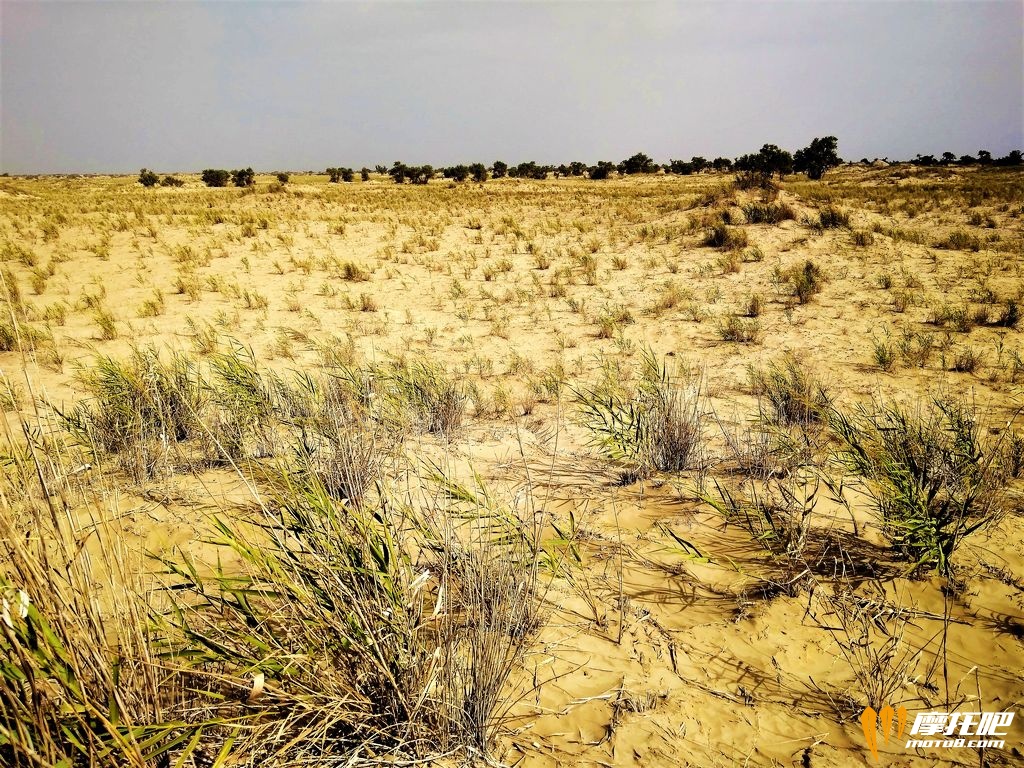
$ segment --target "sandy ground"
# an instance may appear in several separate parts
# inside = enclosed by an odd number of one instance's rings
[[[575,416],[570,390],[609,371],[632,377],[644,346],[679,367],[702,372],[714,414],[725,429],[742,429],[757,413],[747,371],[793,352],[848,407],[877,396],[911,402],[940,393],[969,396],[996,432],[1016,418],[1024,369],[1020,331],[983,323],[965,331],[931,322],[942,304],[996,317],[1006,300],[1024,295],[1024,180],[1019,172],[847,168],[831,173],[824,183],[786,182],[775,202],[790,204],[796,218],[776,224],[746,224],[742,208],[761,193],[731,190],[731,176],[651,177],[598,182],[562,180],[397,186],[384,179],[330,186],[323,177],[295,176],[283,190],[259,176],[255,190],[207,190],[192,176],[183,188],[145,190],[127,178],[0,179],[0,230],[6,282],[16,284],[38,336],[28,356],[0,352],[0,366],[12,389],[5,407],[13,433],[36,401],[64,408],[83,395],[74,374],[97,355],[127,356],[135,344],[204,352],[204,334],[248,344],[260,362],[284,372],[318,365],[326,348],[353,360],[436,358],[472,386],[472,417],[450,446],[422,436],[405,445],[410,456],[440,456],[462,472],[470,467],[513,498],[529,476],[536,501],[557,521],[576,521],[583,568],[552,586],[550,614],[512,707],[499,758],[525,766],[588,765],[874,765],[857,720],[864,701],[834,618],[821,613],[838,567],[879,606],[876,624],[903,637],[901,652],[913,657],[898,696],[910,709],[1017,710],[1024,695],[1024,523],[1012,485],[1001,522],[970,537],[956,555],[962,586],[945,602],[939,578],[909,579],[894,566],[863,505],[853,507],[865,535],[854,538],[850,520],[822,495],[813,537],[818,554],[815,591],[776,595],[778,564],[739,526],[729,526],[699,497],[697,473],[682,473],[621,487],[617,468],[597,453]],[[143,488],[113,485],[124,530],[154,551],[193,546],[202,511],[246,492],[232,478],[212,473],[202,478],[177,477]],[[1024,765],[1024,723],[1015,723],[1004,750],[939,749],[918,754],[894,742],[882,746],[881,765]],[[821,267],[827,282],[812,302],[798,305],[778,275],[810,258]],[[708,224],[724,211],[747,237],[747,247],[726,251],[701,245]],[[921,365],[906,359],[883,371],[874,356],[877,344],[912,347],[927,336],[934,348]],[[725,341],[721,329],[731,315],[741,316],[755,294],[762,303],[752,343]],[[849,227],[819,230],[805,222],[827,201],[850,214]],[[711,480],[729,481],[719,423],[711,424]],[[936,247],[953,232],[978,238],[960,248]],[[966,351],[978,358],[971,372],[951,370]],[[834,556],[839,543],[859,552],[849,563]],[[108,312],[115,332],[104,334],[96,312]]]

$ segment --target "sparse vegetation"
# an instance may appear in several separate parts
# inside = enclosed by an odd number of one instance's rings
[[[1018,388],[1022,380],[1019,172],[990,162],[831,166],[817,182],[793,171],[696,157],[663,165],[641,152],[620,164],[418,166],[386,165],[360,171],[361,184],[306,170],[231,191],[206,187],[214,171],[145,189],[129,177],[5,177],[0,184],[0,406],[8,424],[0,464],[0,748],[0,763],[18,768],[136,768],[244,765],[530,763],[563,753],[580,762],[628,758],[655,764],[669,756],[709,765],[762,760],[767,741],[746,723],[774,701],[801,700],[816,717],[804,727],[795,709],[785,723],[805,762],[832,761],[826,745],[860,743],[856,716],[867,702],[897,701],[924,710],[980,684],[984,701],[1017,701],[1015,624],[1006,600],[1021,580],[1013,547],[1021,533],[1016,496],[1024,465]],[[741,752],[723,751],[660,729],[685,700],[715,719]],[[771,656],[744,655],[755,623],[760,642],[777,644],[780,619],[787,635]],[[980,239],[980,249],[935,247],[962,228]],[[792,747],[773,744],[770,760],[793,760]]]

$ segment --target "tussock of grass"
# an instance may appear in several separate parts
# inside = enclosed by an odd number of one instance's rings
[[[6,352],[17,351],[18,347],[18,332],[15,326],[11,322],[0,321],[0,352]]]
[[[658,361],[650,349],[644,352],[640,378],[635,388],[627,392],[610,382],[592,389],[580,389],[575,392],[581,420],[591,431],[594,443],[610,458],[626,465],[626,479],[643,479],[657,471],[676,472],[702,468],[704,461],[704,413],[702,384],[699,377],[680,377]]]
[[[725,250],[739,250],[747,247],[748,241],[746,232],[742,229],[734,227],[729,227],[724,224],[717,224],[707,232],[702,242],[703,246],[718,248]]]
[[[436,364],[422,361],[393,366],[385,372],[387,392],[396,410],[417,430],[449,438],[461,427],[467,404],[467,396],[462,384]]]
[[[452,524],[449,511],[390,502],[386,508],[361,508],[337,501],[316,476],[281,473],[274,482],[271,498],[253,527],[217,521],[218,532],[246,566],[239,575],[217,569],[207,575],[185,557],[163,560],[173,578],[174,610],[165,615],[172,652],[200,674],[262,681],[247,692],[210,705],[218,718],[245,722],[250,752],[288,764],[346,754],[370,744],[375,752],[419,754],[470,746],[485,754],[492,743],[507,690],[506,683],[539,626],[537,587],[541,549],[534,531],[462,490],[464,524]]]
[[[842,446],[842,456],[848,468],[863,479],[863,488],[870,497],[883,532],[890,539],[895,552],[918,569],[934,569],[947,576],[953,574],[952,556],[965,537],[982,527],[993,523],[1002,511],[997,499],[1001,484],[995,462],[998,455],[997,447],[987,442],[975,411],[961,400],[936,400],[915,412],[895,404],[877,405],[874,409],[860,408],[852,415],[832,411],[831,429]]]
[[[947,237],[935,242],[934,247],[942,249],[953,250],[968,250],[976,252],[981,249],[981,242],[978,237],[962,230],[956,230],[948,235]]]
[[[812,375],[794,355],[787,355],[779,362],[773,362],[765,369],[748,368],[748,373],[753,393],[758,396],[760,416],[768,423],[787,426],[819,424],[826,420],[832,403],[832,397],[827,388]]]
[[[184,679],[167,672],[151,642],[148,590],[134,569],[142,566],[127,559],[116,537],[100,519],[90,526],[89,536],[102,543],[97,551],[85,551],[81,535],[63,513],[78,501],[64,481],[47,481],[46,493],[39,493],[41,478],[66,478],[70,469],[59,452],[37,453],[33,461],[17,456],[0,472],[0,622],[0,763],[11,768],[38,768],[42,766],[86,766],[90,768],[149,768],[157,763],[170,765],[171,755],[188,761],[205,726],[194,721],[186,722],[182,711],[174,708],[187,694]]]
[[[853,244],[859,247],[867,247],[873,245],[875,241],[873,233],[868,230],[854,230],[852,233],[852,240]]]
[[[787,270],[779,272],[777,279],[784,284],[788,284],[794,296],[799,304],[807,304],[821,291],[826,281],[826,276],[815,261],[808,259],[803,264],[795,265]]]
[[[202,380],[193,364],[184,355],[173,355],[169,362],[163,362],[154,348],[137,349],[128,361],[119,361],[109,357],[99,357],[91,367],[79,371],[78,378],[91,398],[60,416],[63,426],[82,444],[117,456],[121,468],[138,482],[161,473],[168,463],[182,456],[173,449],[175,445],[200,435],[207,394]]]
[[[358,282],[365,282],[371,279],[370,272],[360,265],[351,261],[347,261],[342,265],[341,272],[342,278],[347,281]]]
[[[849,214],[842,210],[829,205],[819,210],[818,218],[814,223],[815,228],[820,229],[826,229],[845,228],[849,227]]]
[[[719,322],[717,328],[720,336],[725,341],[748,344],[757,342],[760,336],[761,329],[758,320],[752,317],[744,318],[732,313]]]
[[[252,350],[236,343],[229,350],[210,356],[212,398],[217,407],[209,422],[213,440],[218,451],[233,460],[271,456],[275,453],[274,437],[275,409],[275,382],[263,376],[257,366]]]
[[[751,203],[742,207],[747,223],[752,224],[759,224],[763,223],[776,224],[786,220],[792,220],[796,218],[795,212],[788,203]]]

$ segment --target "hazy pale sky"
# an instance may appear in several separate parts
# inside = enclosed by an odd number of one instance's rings
[[[1004,2],[459,2],[16,2],[0,0],[0,169],[10,172],[188,171],[209,167],[251,166],[260,170],[418,163],[620,160],[642,150],[660,162],[695,155],[733,157],[772,142],[794,151],[816,136],[837,135],[843,158],[975,152],[982,147],[1000,155],[1024,145],[1024,2]]]

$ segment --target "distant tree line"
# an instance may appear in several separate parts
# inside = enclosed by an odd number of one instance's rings
[[[991,152],[986,150],[979,150],[977,156],[965,155],[957,156],[953,153],[948,151],[941,154],[939,159],[932,155],[917,155],[909,162],[914,165],[923,166],[944,166],[955,165],[968,166],[972,165],[1009,167],[1022,165],[1022,152],[1018,150],[1013,150],[1003,157],[993,158]]]
[[[593,165],[578,161],[557,165],[543,165],[530,161],[511,166],[500,160],[488,167],[481,163],[462,164],[436,169],[430,165],[412,166],[396,160],[390,168],[376,164],[374,171],[380,175],[387,175],[397,184],[424,185],[437,176],[456,183],[471,181],[478,183],[507,177],[529,179],[584,177],[594,180],[608,179],[612,174],[625,175],[658,173],[689,175],[710,172],[736,172],[742,184],[764,185],[777,175],[780,179],[793,173],[805,174],[809,179],[820,180],[827,171],[844,163],[838,154],[838,140],[833,136],[814,138],[808,146],[791,153],[774,144],[764,144],[757,153],[744,154],[735,159],[694,156],[688,160],[672,159],[660,165],[642,151],[618,163],[600,161]],[[994,158],[988,150],[979,150],[976,156],[944,152],[937,158],[932,155],[918,155],[908,162],[920,166],[1022,166],[1021,150],[1010,151],[1006,156]],[[226,187],[229,182],[241,188],[254,185],[255,175],[252,168],[237,170],[205,169],[201,175],[202,181],[209,187]],[[181,186],[184,182],[169,175],[160,180],[156,173],[144,168],[139,174],[139,183],[145,187],[162,186]],[[355,177],[354,168],[332,167],[324,171],[331,183],[352,183]],[[369,181],[371,170],[365,166],[359,171],[361,182]],[[276,175],[280,184],[288,183],[288,174],[280,173]],[[860,162],[867,165],[873,162],[864,158]]]
[[[711,160],[698,156],[692,157],[689,161],[672,159],[666,164],[660,165],[642,151],[618,163],[600,161],[593,165],[578,161],[557,165],[543,165],[530,161],[511,166],[502,161],[496,161],[488,168],[480,163],[458,165],[440,169],[441,177],[456,182],[464,182],[470,179],[476,182],[486,181],[488,177],[498,179],[506,177],[530,179],[544,179],[550,177],[584,177],[595,180],[607,179],[614,173],[621,175],[663,173],[685,175],[706,172],[721,172],[733,170],[764,179],[795,173],[806,173],[811,179],[820,179],[828,169],[842,164],[837,152],[837,141],[835,137],[815,138],[811,144],[794,155],[771,144],[765,144],[757,154],[744,155],[734,161],[723,156]],[[390,170],[377,165],[378,173],[387,173],[397,183],[425,183],[436,174],[432,166],[411,167],[397,161]]]

